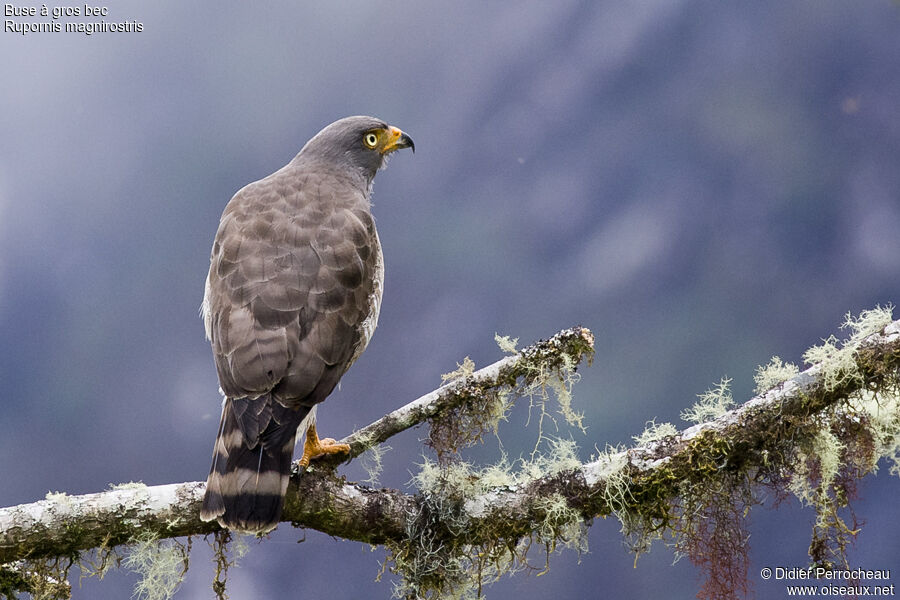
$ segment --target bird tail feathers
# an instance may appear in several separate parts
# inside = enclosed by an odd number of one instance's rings
[[[242,430],[241,422],[232,405],[234,401],[228,398],[224,404],[200,516],[203,521],[217,520],[222,527],[245,533],[267,533],[276,527],[280,520],[289,479],[298,421],[293,424],[270,422],[267,427],[282,429],[286,424],[292,430],[282,435],[267,436],[265,431],[249,444]],[[302,420],[304,415],[292,415],[295,419]],[[273,438],[270,443],[264,442],[268,438]]]

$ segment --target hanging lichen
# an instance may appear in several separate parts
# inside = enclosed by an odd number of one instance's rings
[[[521,488],[542,478],[578,468],[581,464],[574,440],[554,437],[545,431],[545,419],[551,419],[558,434],[559,424],[549,408],[552,399],[556,401],[556,411],[566,423],[582,429],[582,416],[572,408],[572,387],[578,380],[575,359],[565,354],[551,367],[539,359],[524,363],[524,377],[510,379],[506,385],[483,390],[471,377],[474,367],[467,358],[455,372],[443,376],[444,380],[460,386],[465,402],[432,420],[429,444],[437,452],[438,462],[426,458],[412,481],[421,496],[415,512],[407,518],[407,540],[388,545],[392,570],[402,576],[395,588],[395,596],[403,598],[481,598],[484,585],[504,575],[526,568],[542,572],[548,568],[550,554],[563,546],[583,553],[587,548],[585,516],[558,493],[537,497],[527,509],[533,523],[527,531],[505,527],[502,520],[480,520],[476,526],[465,506],[490,490]],[[483,439],[486,433],[497,433],[497,426],[511,408],[513,398],[528,398],[528,411],[537,411],[537,439],[531,456],[511,462],[503,452],[496,463],[479,468],[457,458],[458,450]],[[497,344],[506,352],[515,353],[516,340],[496,335]],[[536,547],[543,550],[540,565],[533,565],[529,556]]]

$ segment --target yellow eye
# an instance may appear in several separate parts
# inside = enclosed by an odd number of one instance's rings
[[[365,135],[363,139],[364,143],[367,147],[371,149],[376,147],[378,140],[377,136],[374,132],[370,132]]]

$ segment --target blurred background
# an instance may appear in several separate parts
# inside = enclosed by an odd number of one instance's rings
[[[583,460],[607,444],[629,444],[649,419],[679,423],[679,413],[724,376],[731,377],[736,401],[750,398],[755,368],[775,355],[799,364],[803,350],[837,330],[845,314],[900,300],[900,9],[896,2],[780,1],[725,3],[682,0],[521,2],[295,2],[240,3],[115,0],[105,20],[142,22],[142,33],[0,35],[0,447],[0,506],[36,501],[52,490],[81,495],[134,479],[150,485],[206,479],[220,406],[214,367],[198,314],[213,236],[222,210],[236,189],[283,166],[324,125],[347,114],[376,114],[414,137],[418,152],[397,154],[375,183],[374,209],[386,257],[386,287],[379,328],[368,350],[319,412],[320,430],[338,438],[431,390],[467,355],[481,367],[502,357],[493,334],[517,336],[522,346],[578,323],[595,331],[597,353],[574,392],[588,432],[559,430],[579,443]],[[283,526],[268,540],[256,544],[228,578],[231,598],[389,598],[390,581],[375,582],[383,550]],[[634,564],[613,518],[592,525],[588,555],[556,554],[547,575],[507,578],[487,589],[487,598],[690,598],[699,587],[699,571],[661,544]],[[751,511],[751,581],[759,597],[783,597],[784,585],[758,577],[761,566],[805,567],[813,513],[793,501]],[[852,566],[900,571],[899,481],[885,470],[862,481],[856,511],[865,524],[849,556]],[[426,454],[420,428],[391,439],[380,484],[404,489]],[[177,598],[209,598],[213,568],[207,546],[195,542],[191,568]],[[136,576],[120,569],[103,580],[75,581],[75,598],[128,598]],[[531,449],[537,434],[520,409],[500,431],[512,459]],[[498,442],[490,440],[467,455],[473,460],[496,460]],[[367,477],[357,461],[340,469],[353,481]]]

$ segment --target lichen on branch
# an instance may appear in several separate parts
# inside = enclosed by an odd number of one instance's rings
[[[416,493],[374,488],[347,482],[324,460],[290,482],[283,519],[346,539],[387,546],[399,577],[398,596],[478,597],[494,578],[523,569],[545,570],[552,552],[563,547],[585,550],[585,529],[596,516],[616,515],[636,556],[661,539],[695,563],[706,575],[700,598],[738,598],[747,591],[747,517],[764,492],[777,500],[796,497],[815,511],[809,558],[818,565],[840,565],[859,527],[851,507],[857,481],[887,460],[892,474],[900,475],[900,321],[891,321],[891,310],[879,308],[845,320],[846,340],[831,337],[804,355],[805,371],[776,359],[757,371],[757,396],[736,407],[724,378],[684,414],[696,423],[680,431],[672,424],[650,422],[631,448],[610,448],[582,463],[572,439],[544,433],[540,425],[545,417],[578,427],[578,415],[571,403],[576,365],[592,355],[593,337],[587,329],[574,328],[517,351],[515,339],[497,337],[508,357],[479,370],[469,366],[441,387],[345,438],[354,458],[417,423],[429,423],[438,460],[425,459],[414,481]],[[128,485],[86,496],[51,495],[38,502],[0,510],[0,596],[23,591],[49,598],[68,597],[67,573],[74,564],[100,574],[119,561],[116,546],[146,539],[157,540],[217,532],[219,526],[198,520],[202,482],[162,486]],[[496,464],[472,465],[456,457],[456,449],[484,438],[522,397],[538,416],[538,452],[514,460],[503,454]],[[169,566],[180,570],[178,545],[167,553]],[[91,567],[86,552],[96,548]],[[224,582],[215,593],[224,599]]]

